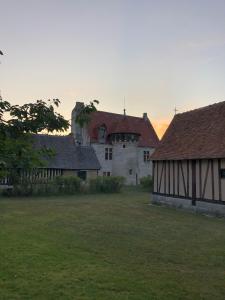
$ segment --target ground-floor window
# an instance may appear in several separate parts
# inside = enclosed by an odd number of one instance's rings
[[[103,176],[111,176],[111,173],[109,172],[103,172]]]
[[[85,171],[78,171],[77,174],[78,177],[85,181],[87,177],[87,172]]]

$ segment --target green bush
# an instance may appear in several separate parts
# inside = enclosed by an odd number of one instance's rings
[[[89,185],[90,183],[90,190],[91,192],[108,193],[115,193],[120,192],[124,184],[124,178],[119,176],[101,177],[100,176],[96,178],[90,180]]]
[[[67,194],[73,194],[77,193],[81,191],[81,184],[82,180],[79,177],[75,176],[65,176],[67,177],[59,176],[61,177],[56,177],[53,182],[53,184],[56,188],[58,191],[58,193]]]
[[[2,194],[6,196],[42,196],[46,195],[69,194],[75,194],[81,191],[81,179],[76,176],[70,176],[64,177],[60,176],[62,177],[57,177],[53,180],[48,182],[39,182],[33,183],[24,180],[21,184],[17,184],[11,189],[7,189],[3,190]]]
[[[151,192],[153,189],[153,180],[151,176],[149,175],[150,176],[142,177],[140,180],[140,184],[142,188],[146,190]]]

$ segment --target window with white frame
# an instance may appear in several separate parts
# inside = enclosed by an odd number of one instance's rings
[[[112,160],[112,148],[105,148],[105,160]]]
[[[103,172],[103,176],[110,176],[112,174],[109,172]]]
[[[144,162],[149,162],[150,160],[150,151],[147,150],[143,152],[143,158]]]

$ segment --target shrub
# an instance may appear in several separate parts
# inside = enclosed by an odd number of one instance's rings
[[[2,194],[6,196],[42,196],[46,195],[69,194],[75,194],[81,191],[81,179],[76,176],[71,176],[65,177],[59,176],[61,177],[56,177],[53,181],[45,182],[40,182],[32,183],[29,181],[25,181],[25,179],[22,183],[14,185],[15,186],[11,189],[7,189],[3,190]]]
[[[120,192],[124,184],[124,178],[119,176],[101,177],[100,176],[96,178],[90,180],[90,190],[91,192],[110,193],[115,193]]]
[[[151,192],[153,189],[153,181],[151,176],[149,175],[150,176],[142,177],[140,180],[140,184],[142,187],[144,189]]]
[[[65,177],[61,176],[55,178],[52,184],[55,186],[58,191],[58,193],[69,194],[74,194],[80,192],[81,188],[81,180],[79,177],[75,176],[67,176]]]

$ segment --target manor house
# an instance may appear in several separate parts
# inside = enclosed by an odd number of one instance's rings
[[[127,184],[138,184],[141,178],[148,175],[152,175],[152,164],[150,157],[159,143],[159,140],[153,127],[145,112],[142,117],[127,116],[124,110],[124,114],[118,114],[100,111],[92,112],[90,123],[82,128],[75,122],[77,116],[84,106],[83,102],[77,102],[72,112],[71,125],[73,135],[77,146],[91,146],[94,150],[101,167],[97,174],[100,176],[124,176]]]

